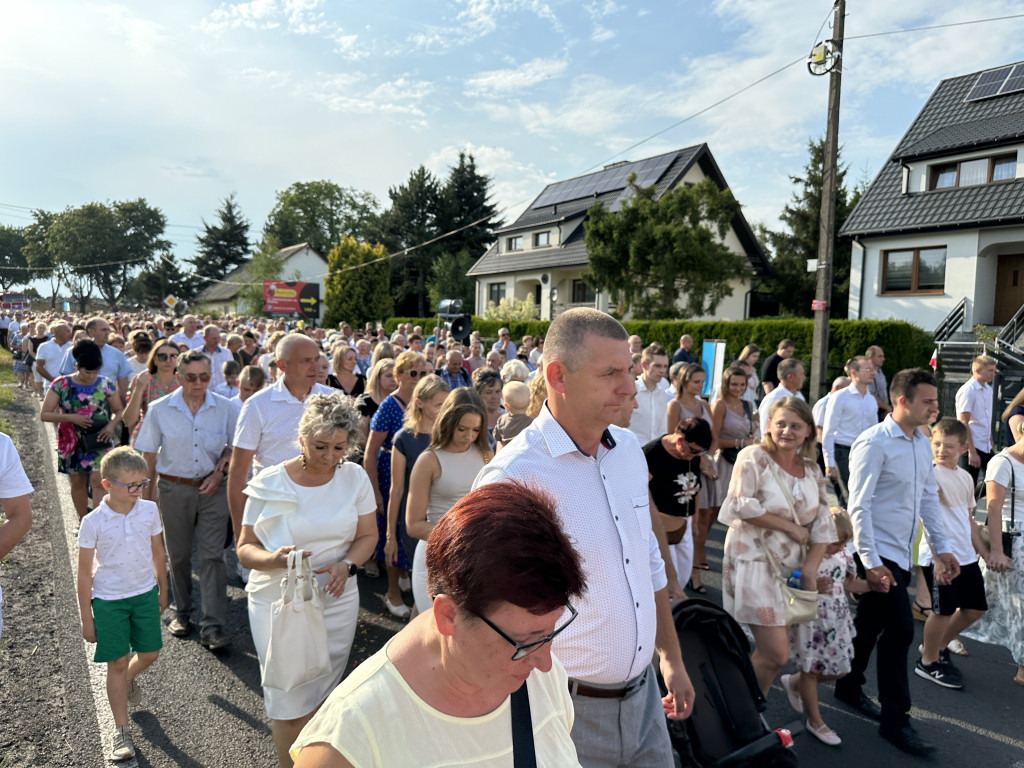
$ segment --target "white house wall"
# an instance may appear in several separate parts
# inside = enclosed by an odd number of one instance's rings
[[[1016,152],[1017,160],[1016,178],[1024,177],[1024,145],[1013,145],[994,149],[990,148],[985,150],[952,154],[936,158],[925,159],[909,163],[909,172],[906,192],[923,193],[927,191],[928,183],[929,168],[933,166],[985,157],[991,157]]]

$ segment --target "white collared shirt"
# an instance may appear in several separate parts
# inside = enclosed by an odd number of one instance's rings
[[[667,406],[671,399],[667,392],[661,385],[664,379],[656,385],[653,391],[649,390],[641,375],[636,379],[637,407],[632,411],[629,428],[637,437],[641,446],[667,433]]]
[[[974,448],[987,453],[992,451],[991,427],[992,415],[993,391],[990,384],[981,384],[973,377],[956,391],[955,405],[957,417],[966,412],[970,413],[969,427]]]
[[[156,586],[151,538],[163,532],[158,509],[155,502],[139,499],[127,514],[120,514],[109,507],[105,496],[103,501],[82,519],[78,537],[78,547],[95,550],[92,567],[92,597],[104,600],[117,600],[144,594]]]
[[[170,337],[169,342],[176,344],[185,344],[190,350],[202,348],[205,343],[204,335],[197,331],[189,338],[182,330]]]
[[[758,411],[760,418],[761,435],[766,435],[768,432],[768,427],[770,410],[772,405],[777,399],[788,396],[797,397],[802,400],[806,400],[801,391],[792,392],[781,385],[776,387],[768,394],[763,399],[761,403],[758,407]]]
[[[184,400],[182,389],[180,388],[150,404],[134,445],[138,451],[157,454],[156,472],[183,478],[194,479],[203,478],[212,473],[220,459],[225,447],[230,445],[236,426],[237,412],[227,399],[208,391],[198,411],[193,415]]]
[[[233,361],[234,357],[228,348],[219,345],[212,354],[204,346],[200,348],[203,354],[210,358],[211,362],[211,378],[209,389],[216,392],[218,386],[224,383],[225,379],[222,368],[224,363],[229,361]]]
[[[834,453],[836,445],[851,446],[858,436],[866,430],[878,423],[877,413],[878,407],[874,395],[866,391],[862,396],[854,383],[831,395],[826,410],[823,424],[822,445],[824,460],[826,467],[836,466]]]
[[[298,436],[298,426],[305,407],[305,400],[300,401],[289,392],[282,376],[273,385],[254,394],[243,403],[235,431],[234,442],[235,447],[255,451],[253,466],[254,475],[263,469],[295,457],[299,455]],[[336,394],[337,390],[324,385],[314,384],[309,394]]]
[[[513,478],[536,486],[553,495],[564,531],[582,556],[588,590],[578,602],[579,617],[554,640],[554,650],[572,678],[596,684],[619,684],[638,676],[652,661],[657,620],[654,593],[667,585],[664,565],[651,527],[646,460],[633,433],[610,425],[596,458],[582,453],[545,405],[537,419],[485,467],[477,477],[473,487]]]

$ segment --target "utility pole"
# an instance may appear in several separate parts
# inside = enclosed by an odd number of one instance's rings
[[[837,183],[837,165],[843,40],[844,36],[845,0],[836,0],[832,41],[835,49],[835,63],[830,72],[827,127],[823,161],[823,177],[819,229],[819,241],[815,300],[812,305],[814,316],[810,385],[810,393],[812,402],[820,398],[827,389],[828,367],[830,302],[832,285],[832,271]]]

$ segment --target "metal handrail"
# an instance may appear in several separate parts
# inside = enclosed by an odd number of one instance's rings
[[[1017,345],[1018,340],[1024,331],[1024,304],[1016,312],[1007,324],[1003,326],[996,338],[996,342],[1001,345],[1009,347],[1018,353],[1024,355],[1024,351],[1020,350]]]
[[[966,303],[967,299],[965,296],[947,315],[934,332],[933,335],[936,341],[941,342],[945,341],[952,337],[955,333],[959,332],[963,329],[963,325],[966,315]]]

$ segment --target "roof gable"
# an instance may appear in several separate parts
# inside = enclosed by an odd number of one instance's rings
[[[212,283],[200,292],[199,299],[205,301],[229,301],[235,298],[243,284],[249,281],[247,269],[250,262],[243,263],[224,276],[221,281]],[[276,255],[284,260],[282,264],[287,265],[290,260],[306,249],[327,264],[326,258],[306,242],[304,242],[278,250]]]

